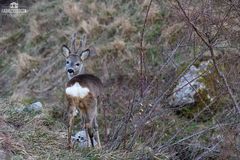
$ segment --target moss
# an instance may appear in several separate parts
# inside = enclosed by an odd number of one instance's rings
[[[209,63],[208,70],[210,71],[210,73],[206,73],[205,75],[200,78],[199,77],[199,82],[202,82],[206,87],[211,95],[217,95],[217,86],[218,76],[216,71],[211,71],[209,68],[213,68],[212,67]]]
[[[25,97],[27,98],[23,98],[21,102],[23,105],[28,105],[33,103],[36,99],[32,97]]]
[[[177,75],[179,75],[187,68],[188,64],[189,63],[182,63],[177,69]],[[175,59],[176,59],[176,58],[175,57]]]
[[[200,64],[201,66],[201,61],[196,61],[193,65],[197,68],[199,68]]]
[[[188,105],[184,106],[184,108],[178,111],[177,110],[177,114],[181,115],[182,116],[190,119],[194,118],[194,116],[203,110],[210,102],[211,101],[209,97],[208,91],[205,89],[199,89],[195,95],[194,94],[195,103],[193,104]],[[209,111],[208,109],[203,112],[205,113],[200,114],[197,118],[196,120],[199,121],[205,121],[209,120],[212,116],[211,115],[211,111]]]
[[[176,113],[184,117],[191,119],[201,111],[203,110],[206,105],[210,104],[211,100],[210,97],[215,97],[222,93],[222,90],[218,83],[219,79],[219,77],[216,71],[212,71],[211,68],[213,68],[211,64],[209,64],[207,69],[210,71],[208,72],[198,79],[199,82],[203,83],[206,87],[206,89],[202,89],[198,90],[198,94],[195,94],[194,99],[195,99],[195,103],[190,105],[185,106],[180,110]],[[229,101],[229,98],[226,96],[220,98],[214,102],[211,106],[198,116],[197,121],[207,121],[214,117],[222,108],[224,108]],[[196,63],[196,65],[200,66],[200,63]],[[181,68],[185,69],[184,66]]]

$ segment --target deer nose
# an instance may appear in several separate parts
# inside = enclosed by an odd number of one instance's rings
[[[67,73],[74,73],[74,71],[75,70],[71,69],[66,70],[69,72]]]

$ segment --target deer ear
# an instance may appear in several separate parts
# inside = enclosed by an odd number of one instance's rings
[[[66,57],[68,57],[70,54],[70,49],[65,45],[63,45],[62,48],[62,54]]]
[[[80,53],[80,57],[82,61],[86,60],[90,55],[90,51],[91,50],[87,49],[85,50]]]
[[[85,50],[80,53],[80,57],[82,61],[86,60],[88,58],[96,55],[96,49],[94,47],[90,46],[89,48]]]

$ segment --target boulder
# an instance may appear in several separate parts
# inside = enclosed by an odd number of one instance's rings
[[[205,72],[209,64],[209,62],[202,62],[198,67],[194,66],[191,66],[189,70],[185,75],[180,78],[175,88],[174,87],[174,92],[172,96],[170,98],[170,105],[174,107],[179,106],[183,106],[196,103],[196,96],[197,92],[207,90],[207,88],[205,84],[200,80],[201,78],[202,77],[198,78],[202,73],[204,70]],[[207,94],[207,97],[211,99],[210,95]]]
[[[38,101],[38,102],[33,103],[28,106],[27,105],[24,109],[24,111],[28,111],[41,112],[43,110],[43,106],[41,102]]]

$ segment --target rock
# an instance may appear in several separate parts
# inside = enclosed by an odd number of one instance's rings
[[[41,102],[36,102],[34,103],[33,103],[30,105],[24,108],[25,111],[32,111],[37,112],[41,112],[43,108],[43,106]]]
[[[195,96],[198,91],[203,90],[207,90],[207,89],[204,83],[200,81],[199,82],[199,78],[196,78],[205,70],[206,70],[209,63],[207,62],[202,62],[199,66],[198,68],[194,66],[191,66],[188,72],[182,77],[180,79],[177,84],[177,85],[174,90],[174,94],[170,97],[170,105],[174,107],[179,106],[184,106],[188,104],[192,104],[196,102],[195,99],[196,96]],[[191,82],[190,83],[190,84],[187,83]],[[209,96],[208,94],[207,96]]]
[[[0,159],[3,160],[7,159],[7,154],[4,150],[0,150]]]
[[[23,112],[24,108],[18,108],[17,107],[16,112],[21,113],[19,112]]]
[[[84,148],[88,147],[87,137],[86,134],[85,130],[82,130],[80,131],[75,134],[75,136],[72,136],[72,139],[73,143],[77,144],[75,143],[77,143],[80,148]],[[98,145],[97,144],[96,140],[94,139],[93,138],[94,142],[94,146]]]

